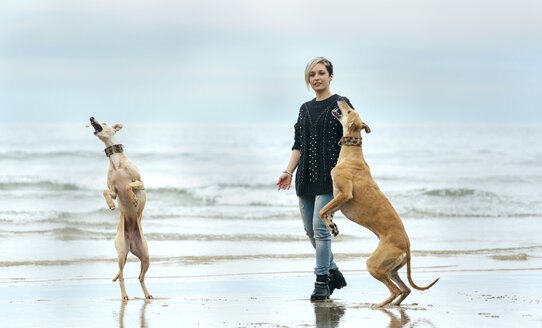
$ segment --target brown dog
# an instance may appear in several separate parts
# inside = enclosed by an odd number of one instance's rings
[[[399,277],[398,270],[406,264],[408,281],[413,288],[420,290],[426,290],[435,284],[439,278],[426,287],[419,287],[412,281],[410,261],[410,242],[401,220],[389,201],[380,190],[371,175],[369,167],[364,159],[361,144],[361,129],[370,134],[370,128],[362,122],[357,112],[350,108],[346,102],[341,100],[338,104],[339,108],[332,112],[336,119],[340,121],[343,127],[342,146],[337,164],[331,172],[333,181],[334,197],[320,212],[320,216],[335,237],[338,233],[338,229],[332,220],[333,214],[339,210],[349,219],[365,227],[375,233],[380,240],[379,245],[366,262],[368,270],[372,276],[386,285],[392,294],[383,303],[372,305],[378,308],[387,305],[397,298],[393,305],[398,305],[412,292]]]
[[[118,256],[119,271],[113,281],[119,280],[123,300],[128,300],[124,282],[123,271],[127,258],[129,251],[141,260],[141,271],[139,277],[140,284],[147,299],[154,298],[146,289],[144,278],[150,264],[148,248],[141,226],[142,213],[146,202],[146,195],[139,171],[136,165],[132,163],[124,153],[122,145],[118,143],[115,136],[116,132],[122,129],[121,123],[110,126],[105,123],[100,123],[91,116],[90,121],[95,130],[94,134],[106,145],[105,151],[110,163],[107,180],[108,189],[104,190],[103,194],[110,209],[114,210],[115,206],[113,200],[118,198],[118,204],[120,212],[120,219],[115,240],[115,245]]]

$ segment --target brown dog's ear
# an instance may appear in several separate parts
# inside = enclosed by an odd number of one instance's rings
[[[362,122],[362,124],[361,128],[365,130],[367,134],[368,133],[371,133],[371,129],[370,128],[366,123]]]
[[[119,123],[115,124],[111,127],[115,130],[118,131],[119,131],[123,128],[122,124],[117,124]]]
[[[350,121],[348,125],[349,130],[354,131],[359,129],[362,128],[362,125],[360,125],[360,120],[356,118]]]

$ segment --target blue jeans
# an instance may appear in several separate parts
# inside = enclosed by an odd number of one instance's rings
[[[337,267],[333,260],[333,255],[331,249],[332,238],[330,233],[325,224],[321,219],[319,215],[320,210],[330,201],[333,199],[333,194],[322,194],[324,195],[308,196],[299,196],[299,204],[301,215],[306,233],[316,251],[316,266],[314,272],[317,275],[328,275],[330,269],[335,270]]]

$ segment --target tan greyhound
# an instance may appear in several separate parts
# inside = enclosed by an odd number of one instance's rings
[[[118,198],[118,205],[120,212],[120,219],[115,240],[115,245],[118,256],[119,271],[113,281],[119,280],[121,295],[124,300],[128,299],[124,284],[123,269],[126,263],[128,252],[130,252],[139,258],[141,262],[141,271],[139,277],[140,284],[147,299],[154,298],[147,290],[144,279],[150,263],[147,242],[143,234],[141,226],[142,213],[146,202],[146,195],[139,171],[136,165],[131,162],[123,152],[123,146],[116,141],[115,133],[123,128],[121,124],[115,124],[110,126],[105,123],[100,123],[91,116],[90,121],[95,130],[94,134],[106,145],[105,151],[110,163],[107,180],[108,189],[104,190],[103,194],[110,209],[114,211],[115,205],[114,200]]]
[[[337,164],[331,172],[333,181],[334,199],[321,209],[320,216],[330,231],[336,236],[339,232],[337,226],[332,220],[334,213],[339,210],[349,219],[365,227],[375,233],[380,240],[379,245],[366,262],[369,273],[387,286],[391,294],[387,299],[372,307],[382,307],[395,301],[392,305],[398,305],[412,292],[399,277],[398,270],[406,264],[408,281],[413,288],[420,290],[426,290],[435,284],[439,278],[426,287],[419,287],[412,280],[411,275],[410,252],[410,241],[400,218],[387,198],[380,190],[371,175],[369,167],[364,159],[361,144],[361,130],[364,129],[367,133],[371,132],[370,128],[361,120],[359,114],[355,111],[344,101],[340,100],[337,109],[331,112],[341,123],[343,127],[342,145]]]

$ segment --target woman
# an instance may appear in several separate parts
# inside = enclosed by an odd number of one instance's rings
[[[330,61],[322,57],[317,57],[308,63],[305,70],[305,83],[315,91],[316,97],[301,106],[297,122],[294,127],[295,134],[291,157],[286,169],[279,178],[277,185],[279,190],[289,189],[294,171],[297,167],[295,186],[305,230],[316,252],[316,266],[314,272],[316,276],[315,288],[311,296],[311,300],[321,300],[329,298],[335,288],[339,289],[346,286],[346,281],[333,260],[333,255],[331,251],[331,234],[319,216],[320,211],[333,197],[333,189],[330,171],[336,165],[340,149],[338,143],[343,134],[341,124],[331,114],[332,109],[337,108],[337,101],[340,97],[330,92],[330,83],[333,78],[333,67]],[[348,99],[342,97],[352,107]]]

